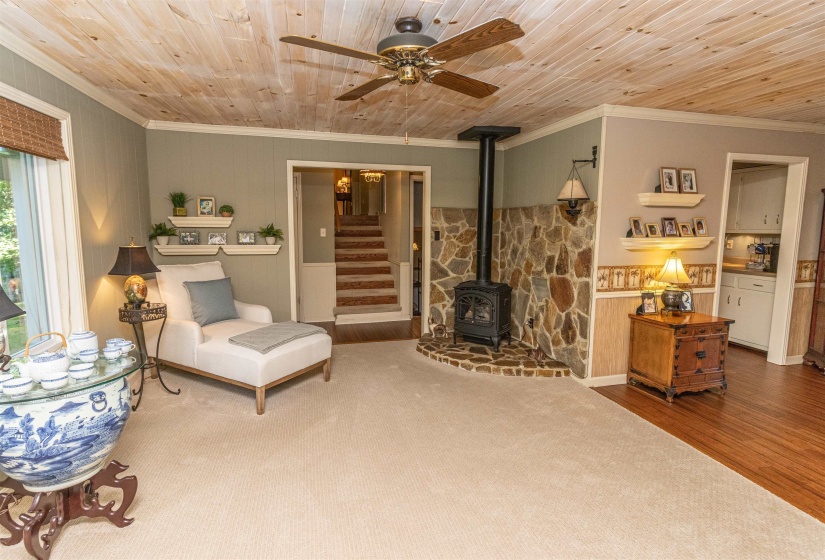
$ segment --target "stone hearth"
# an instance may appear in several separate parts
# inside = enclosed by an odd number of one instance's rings
[[[502,343],[499,352],[494,352],[493,348],[477,343],[460,341],[453,345],[452,335],[442,338],[427,334],[421,337],[417,345],[417,351],[434,360],[470,371],[499,375],[533,377],[562,377],[570,375],[570,370],[564,363],[548,358],[541,363],[529,358],[527,354],[531,347],[525,343],[513,340],[512,344]]]

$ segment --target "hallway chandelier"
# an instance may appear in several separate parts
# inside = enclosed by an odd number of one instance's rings
[[[379,183],[385,175],[385,171],[375,170],[361,170],[359,173],[363,180],[368,183],[372,182]]]

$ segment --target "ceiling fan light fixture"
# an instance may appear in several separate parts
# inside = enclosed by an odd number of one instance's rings
[[[404,65],[399,67],[397,71],[398,80],[403,85],[413,85],[418,83],[421,78],[421,72],[418,67],[411,64],[409,65]]]

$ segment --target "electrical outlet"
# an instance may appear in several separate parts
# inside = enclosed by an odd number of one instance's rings
[[[320,228],[320,237],[324,238],[325,237],[326,237],[327,232],[326,228]]]
[[[726,249],[733,249],[733,241],[732,239],[730,240],[726,240]]]
[[[439,241],[441,236],[440,235],[440,230],[434,230],[434,241]]]

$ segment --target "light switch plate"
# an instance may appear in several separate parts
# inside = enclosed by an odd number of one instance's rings
[[[733,249],[733,240],[726,240],[726,249]]]
[[[327,230],[325,229],[327,228],[320,228],[320,236],[322,237],[326,237]]]

